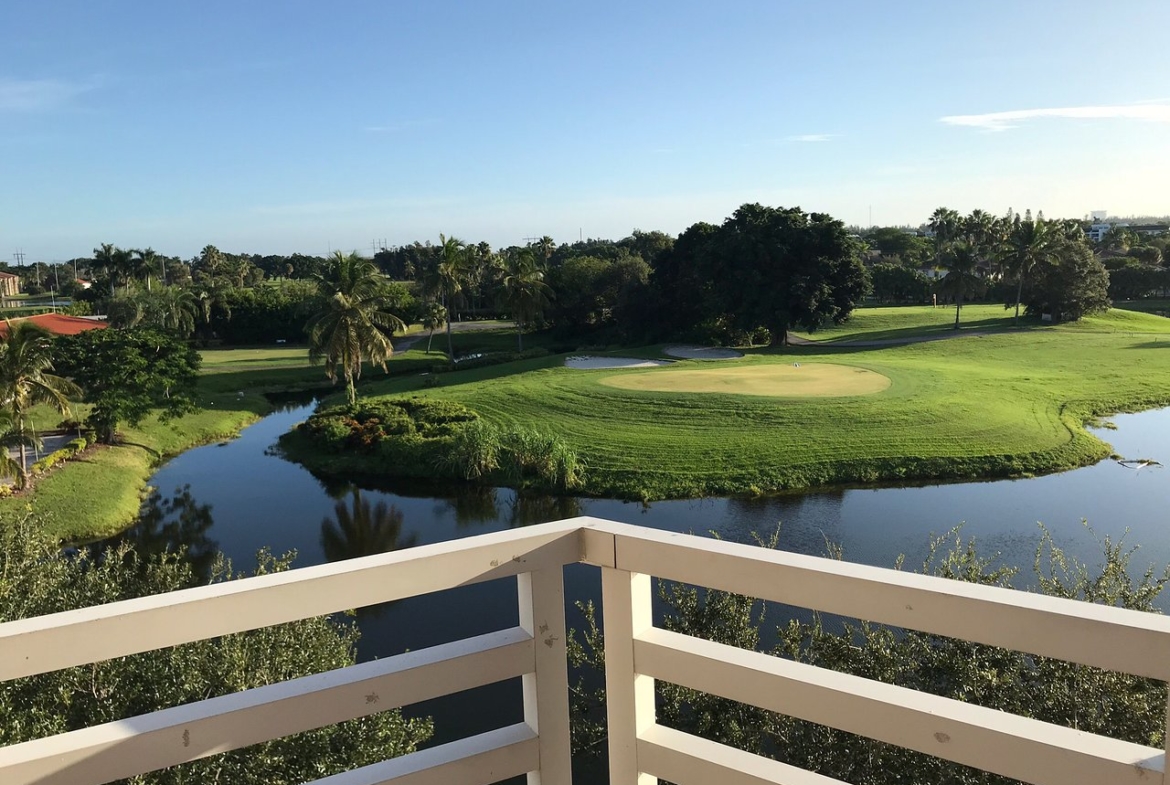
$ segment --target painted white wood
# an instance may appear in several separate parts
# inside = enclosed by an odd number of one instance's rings
[[[952,580],[630,526],[615,526],[617,568],[774,601],[1026,652],[1161,680],[1170,680],[1170,617]]]
[[[554,523],[328,564],[0,624],[0,681],[11,679],[213,637],[390,601],[577,561],[580,555],[580,539],[576,528]]]
[[[636,672],[634,642],[636,637],[652,630],[651,599],[651,576],[602,567],[602,602],[604,617],[606,692],[610,780],[613,785],[656,785],[656,778],[641,771],[638,760],[637,739],[640,733],[655,724],[654,678]]]
[[[643,732],[638,741],[639,761],[648,772],[663,780],[682,785],[844,785],[841,781],[814,773],[660,725],[655,725]]]
[[[531,728],[521,723],[322,779],[309,785],[454,785],[487,785],[528,772],[538,765],[539,754],[537,737]]]
[[[518,676],[534,668],[534,641],[524,629],[514,628],[367,663],[258,688],[38,740],[0,748],[0,783],[7,785],[97,785],[281,737]]]
[[[525,673],[525,724],[419,753],[323,781],[335,785],[382,782],[475,783],[541,770],[533,782],[568,783],[568,713],[564,653],[563,564],[579,562],[602,566],[612,783],[647,785],[660,775],[676,782],[821,784],[827,780],[654,725],[655,676],[1042,785],[1164,781],[1164,752],[652,629],[650,575],[1165,680],[1170,678],[1170,618],[776,551],[583,518],[0,625],[0,681],[512,575],[519,576],[521,628],[7,748],[0,748],[0,783],[99,783]]]
[[[534,638],[535,672],[523,675],[524,720],[539,734],[540,770],[528,773],[528,785],[569,785],[571,781],[569,707],[563,567],[557,566],[518,576],[519,626]]]
[[[655,678],[932,755],[1038,785],[1120,785],[1161,780],[1164,751],[1066,728],[916,691],[654,628],[643,633],[635,642],[636,667]]]

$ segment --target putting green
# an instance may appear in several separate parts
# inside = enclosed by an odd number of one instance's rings
[[[608,386],[630,390],[673,392],[713,393],[790,398],[855,396],[881,392],[891,385],[890,379],[879,373],[859,367],[822,363],[774,364],[729,367],[679,368],[666,367],[648,372],[615,374],[598,380]]]

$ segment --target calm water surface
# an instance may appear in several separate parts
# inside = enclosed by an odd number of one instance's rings
[[[257,549],[295,550],[300,566],[464,537],[583,514],[675,531],[718,534],[729,540],[750,541],[753,532],[768,533],[781,524],[781,548],[802,553],[823,554],[827,542],[841,545],[848,560],[889,567],[903,553],[912,567],[924,558],[929,537],[963,523],[963,536],[974,537],[984,553],[1000,552],[1004,562],[1026,568],[1018,583],[1026,585],[1042,522],[1061,546],[1084,561],[1098,562],[1100,549],[1081,522],[1086,518],[1097,537],[1112,536],[1142,547],[1133,559],[1136,570],[1170,564],[1170,533],[1166,513],[1170,499],[1170,468],[1126,469],[1111,461],[1057,475],[1023,480],[838,491],[754,499],[715,498],[642,504],[592,499],[523,498],[506,489],[445,492],[410,485],[381,488],[327,487],[304,469],[271,453],[277,438],[309,415],[313,407],[298,405],[264,418],[233,442],[191,450],[165,465],[151,481],[161,496],[144,510],[144,521],[134,535],[142,539],[174,534],[161,532],[167,522],[186,521],[182,537],[198,552],[223,551],[239,569],[251,569]],[[514,581],[508,579],[361,611],[358,618],[363,634],[359,652],[363,659],[387,656],[517,624]],[[438,743],[520,720],[519,686],[503,684],[419,706],[417,711],[435,716]],[[1153,458],[1170,464],[1170,409],[1113,417],[1118,429],[1100,434],[1127,458]],[[595,572],[581,566],[567,571],[569,597],[596,596],[599,582]]]

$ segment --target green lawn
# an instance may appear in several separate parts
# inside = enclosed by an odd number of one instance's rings
[[[1109,455],[1109,447],[1085,431],[1082,424],[1093,415],[1170,404],[1170,319],[1117,310],[1079,324],[1043,327],[893,347],[792,348],[781,352],[757,350],[735,365],[830,361],[879,372],[893,381],[885,392],[853,398],[784,400],[729,394],[676,393],[617,389],[601,382],[619,372],[566,370],[555,357],[446,375],[437,388],[424,388],[419,379],[390,380],[369,385],[365,394],[421,394],[460,401],[499,425],[541,427],[567,439],[589,465],[589,490],[596,494],[648,498],[763,491],[885,480],[1025,475],[1082,465]],[[899,331],[931,329],[920,308],[863,310],[842,332],[863,339]],[[1004,314],[1000,306],[983,306],[984,313]],[[711,363],[684,363],[673,368],[708,367]]]

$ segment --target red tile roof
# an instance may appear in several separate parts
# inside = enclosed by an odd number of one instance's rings
[[[94,320],[54,313],[48,313],[39,315],[8,320],[0,321],[0,336],[7,336],[9,324],[20,322],[32,322],[54,334],[63,335],[74,335],[91,329],[105,329],[108,325],[103,321]]]

